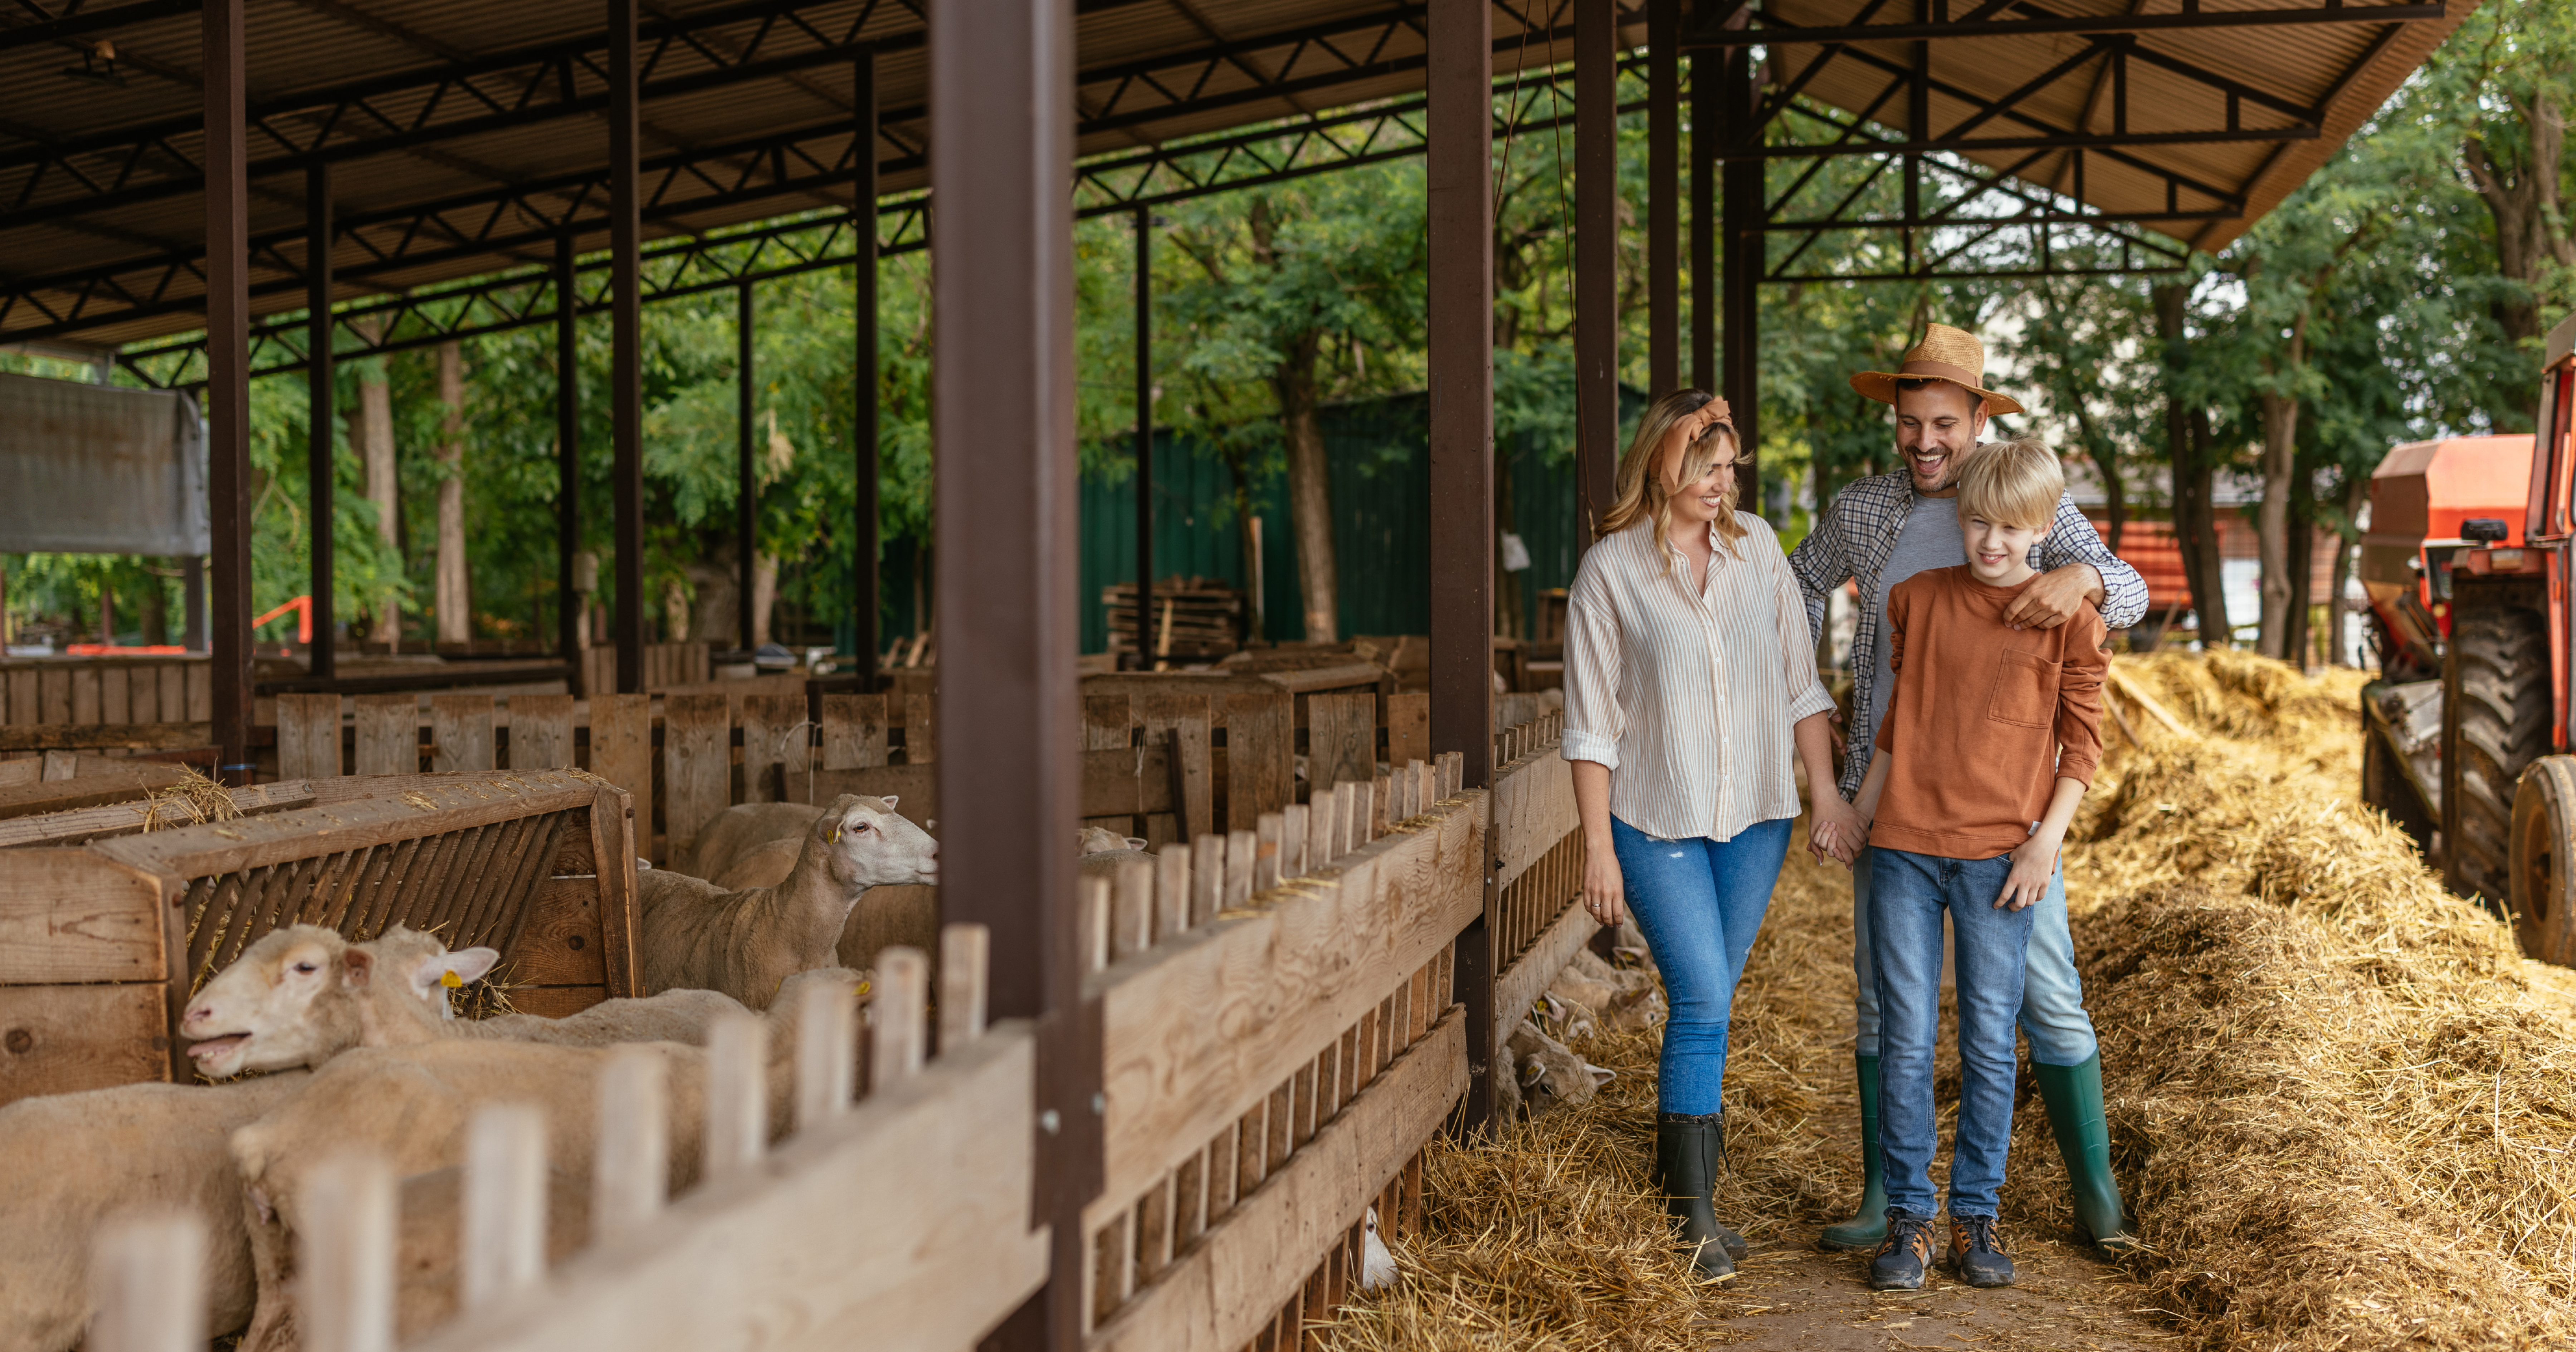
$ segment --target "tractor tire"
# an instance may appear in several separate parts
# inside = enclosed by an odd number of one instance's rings
[[[2445,789],[2447,881],[2455,892],[2480,897],[2499,909],[2510,904],[2513,810],[2517,785],[2526,766],[2551,751],[2551,662],[2542,590],[2528,583],[2462,585],[2455,590],[2452,633],[2447,657]]]
[[[2552,755],[2535,760],[2526,770],[2515,796],[2512,831],[2511,910],[2518,941],[2525,955],[2554,964],[2576,966],[2576,756]]]
[[[2430,845],[2440,823],[2410,779],[2385,732],[2376,726],[2365,728],[2361,778],[2363,802],[2379,809],[2412,840],[2419,855],[2429,855]]]

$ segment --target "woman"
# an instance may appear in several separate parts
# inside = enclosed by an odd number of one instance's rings
[[[1832,703],[1816,675],[1801,590],[1769,525],[1736,507],[1740,448],[1724,400],[1688,389],[1665,396],[1648,411],[1617,470],[1615,499],[1570,593],[1564,743],[1587,845],[1583,901],[1597,923],[1617,926],[1632,909],[1663,973],[1671,1006],[1658,1076],[1657,1178],[1700,1273],[1723,1277],[1744,1251],[1741,1237],[1715,1220],[1710,1187],[1723,1150],[1722,1087],[1731,999],[1783,862],[1799,800],[1791,764],[1792,743],[1811,784],[1834,784],[1827,725]],[[1809,847],[1828,851],[1862,836],[1857,818],[1836,792],[1820,793]]]

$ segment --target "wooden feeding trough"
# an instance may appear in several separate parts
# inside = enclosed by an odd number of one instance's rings
[[[631,801],[624,792],[575,771],[353,777],[241,791],[235,804],[246,810],[305,803],[227,820],[147,830],[150,805],[115,805],[9,824],[0,848],[0,1101],[144,1080],[191,1079],[177,1024],[193,991],[264,933],[307,922],[367,940],[398,924],[438,933],[451,947],[492,946],[504,955],[495,975],[519,1011],[559,1017],[613,996],[640,995]]]

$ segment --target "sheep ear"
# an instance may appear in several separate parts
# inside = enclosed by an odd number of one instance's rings
[[[899,799],[899,795],[886,795],[879,799],[884,809],[890,812],[896,809]]]
[[[344,985],[352,989],[363,989],[369,985],[373,976],[374,955],[363,948],[352,946],[343,951]]]
[[[1130,850],[1144,850],[1148,844],[1147,838],[1125,837],[1125,847]]]
[[[447,954],[446,971],[455,975],[461,984],[470,984],[483,978],[493,969],[501,956],[497,950],[479,946]]]

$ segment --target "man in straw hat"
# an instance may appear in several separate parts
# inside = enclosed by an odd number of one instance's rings
[[[1964,330],[1933,323],[1896,372],[1858,372],[1849,383],[1861,396],[1895,407],[1896,447],[1904,467],[1847,485],[1790,559],[1804,589],[1811,631],[1822,635],[1828,594],[1856,578],[1861,605],[1851,653],[1853,728],[1838,789],[1847,800],[1858,793],[1893,683],[1884,633],[1888,590],[1919,571],[1960,565],[1967,557],[1956,502],[1961,464],[1976,448],[1990,415],[2023,413],[2017,401],[1985,387],[1983,344]],[[2061,868],[2038,907],[2028,946],[2024,1002],[2019,1017],[2052,1127],[2069,1173],[2077,1222],[2094,1242],[2112,1249],[2129,1243],[2117,1185],[2110,1169],[2098,1048],[2075,968]],[[2029,562],[2040,573],[2004,618],[2015,627],[2054,628],[2092,605],[2114,632],[2136,623],[2146,609],[2147,589],[2135,570],[2110,553],[2069,495],[2060,496],[2054,523]],[[1824,1230],[1820,1241],[1831,1249],[1875,1248],[1887,1234],[1879,1134],[1879,1021],[1869,957],[1870,873],[1866,848],[1852,863],[1858,992],[1857,1073],[1862,1114],[1865,1193],[1858,1215]]]

